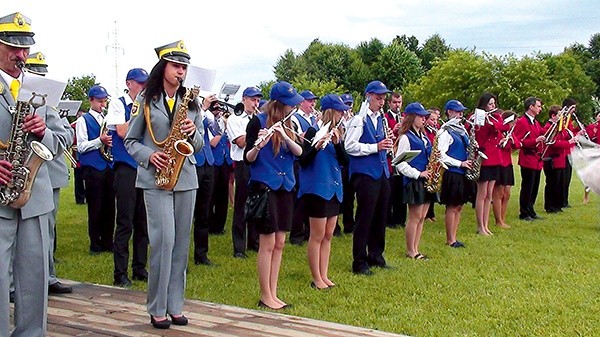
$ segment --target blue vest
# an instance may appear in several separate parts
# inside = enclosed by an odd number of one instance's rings
[[[229,140],[226,133],[224,132],[221,137],[220,141],[216,146],[212,148],[212,152],[214,159],[214,165],[219,166],[222,166],[226,161],[228,165],[232,165],[232,160],[230,156]]]
[[[112,168],[112,164],[107,162],[102,156],[99,149],[96,149],[80,154],[79,161],[82,166],[89,166],[99,171],[103,171],[107,168]],[[100,135],[100,126],[94,117],[89,113],[83,115],[84,120],[85,119],[88,137],[88,140],[92,140],[98,138]]]
[[[316,124],[316,120],[314,116],[311,116],[311,121],[312,125],[298,112],[294,113],[294,115],[299,122],[300,125],[299,125],[301,129],[300,132],[306,132],[310,126],[314,127],[318,132],[319,128]]]
[[[294,157],[291,151],[281,146],[278,154],[273,153],[272,141],[270,141],[260,150],[256,159],[249,167],[250,175],[250,182],[254,181],[264,183],[272,190],[278,190],[282,188],[287,191],[292,191],[295,185],[295,180],[293,168]],[[257,116],[261,124],[261,128],[266,128],[267,117],[265,113],[260,113]]]
[[[338,161],[334,145],[330,142],[323,150],[319,150],[311,164],[306,167],[300,167],[299,174],[299,184],[298,197],[307,194],[314,194],[319,196],[328,201],[335,196],[339,202],[342,202],[343,194],[341,171],[341,167]]]
[[[214,159],[209,140],[208,131],[208,121],[205,117],[203,124],[205,130],[204,135],[204,144],[202,149],[194,154],[196,161],[196,166],[202,166],[206,163],[211,167],[214,163]]]
[[[386,178],[389,178],[389,169],[387,161],[387,151],[381,150],[376,153],[365,156],[350,156],[349,165],[349,172],[350,176],[356,173],[364,174],[369,176],[376,180],[380,179],[384,173]],[[376,130],[369,115],[364,118],[363,131],[359,141],[360,143],[375,144],[379,142],[385,138],[383,127],[382,117],[381,114],[378,118],[378,126]]]
[[[112,149],[113,158],[115,163],[119,162],[124,163],[135,169],[137,168],[137,163],[126,150],[124,144],[124,140],[116,132],[112,132],[112,140],[113,144]],[[127,105],[125,102],[125,98],[123,96],[119,98],[125,108],[125,120],[126,122],[130,120],[130,115],[132,104]]]
[[[410,150],[420,150],[421,152],[410,161],[408,163],[411,167],[415,168],[420,171],[425,171],[432,148],[431,144],[428,140],[424,143],[424,139],[428,139],[426,137],[422,138],[416,134],[415,134],[413,130],[409,130],[406,134],[408,138],[410,145]],[[404,175],[403,180],[404,185],[408,184],[412,179],[405,176]]]
[[[468,156],[466,149],[469,143],[469,140],[466,134],[462,136],[458,134],[453,132],[448,132],[453,139],[453,143],[449,147],[448,152],[447,150],[447,155],[453,158],[461,161],[461,162],[466,160]],[[461,167],[450,166],[447,171],[458,173],[464,176],[465,172],[465,169]]]

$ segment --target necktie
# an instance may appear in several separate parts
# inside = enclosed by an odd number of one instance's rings
[[[310,117],[311,125],[312,126],[314,126],[312,127],[316,126],[316,118],[313,116]]]
[[[169,105],[170,112],[173,112],[174,104],[175,101],[174,98],[169,98],[167,101],[168,107]]]
[[[20,86],[20,83],[18,79],[13,79],[10,85],[10,91],[15,101],[17,100],[17,98]]]

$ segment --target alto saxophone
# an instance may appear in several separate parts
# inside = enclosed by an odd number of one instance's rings
[[[13,116],[11,130],[9,139],[6,144],[0,142],[0,148],[3,152],[0,157],[12,164],[12,178],[8,183],[0,188],[0,203],[18,209],[24,206],[28,201],[31,195],[31,189],[40,166],[46,161],[51,161],[53,158],[53,154],[43,143],[36,141],[27,142],[27,133],[22,130],[26,115],[34,114],[37,109],[45,104],[45,99],[46,95],[32,93],[32,97],[28,102],[24,101],[18,101],[15,107],[11,107],[10,110]],[[34,103],[35,97],[42,97],[42,103]],[[33,106],[33,112],[30,110]]]
[[[199,93],[199,88],[195,87],[193,88],[187,88],[180,105],[174,116],[171,129],[169,134],[165,140],[161,142],[154,141],[157,147],[162,147],[164,152],[168,157],[168,162],[166,167],[161,169],[157,169],[155,177],[155,184],[162,189],[168,190],[172,190],[176,185],[182,168],[186,158],[190,156],[195,152],[193,146],[187,141],[188,135],[181,131],[181,125],[184,120],[188,118],[188,108],[189,102],[195,99]],[[145,114],[148,127],[151,128],[149,111]]]
[[[424,186],[427,192],[432,193],[436,193],[441,191],[443,175],[447,167],[441,160],[441,153],[439,149],[438,144],[439,134],[436,134],[432,147],[432,151],[429,157],[428,163],[426,167],[426,171],[430,173],[429,178],[426,179]]]
[[[465,176],[468,180],[473,181],[478,181],[480,174],[482,161],[488,158],[484,153],[479,150],[479,145],[475,137],[475,124],[472,124],[469,135],[469,143],[467,147],[467,160],[471,161],[471,167],[465,171]]]

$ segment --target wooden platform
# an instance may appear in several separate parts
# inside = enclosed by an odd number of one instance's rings
[[[285,337],[307,336],[348,337],[370,337],[401,336],[395,334],[357,327],[280,314],[186,299],[185,312],[191,323],[184,327],[172,325],[168,330],[156,330],[150,325],[145,303],[147,297],[144,292],[113,287],[63,281],[63,283],[72,285],[75,291],[71,294],[53,296],[49,297],[48,320],[48,336],[200,336],[223,337],[237,336],[252,337],[264,336]]]

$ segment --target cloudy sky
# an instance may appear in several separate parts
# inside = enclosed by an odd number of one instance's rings
[[[511,53],[521,56],[537,51],[559,53],[566,46],[576,42],[587,45],[591,36],[600,32],[600,6],[596,0],[502,1],[474,0],[421,1],[417,0],[390,0],[381,2],[322,0],[287,1],[281,0],[169,1],[107,0],[101,1],[33,0],[20,0],[2,4],[2,16],[18,11],[31,19],[36,41],[30,52],[43,52],[49,65],[49,77],[64,81],[70,78],[92,75],[114,95],[121,96],[126,72],[133,67],[142,67],[149,71],[158,60],[153,48],[182,39],[186,44],[194,65],[217,71],[213,92],[218,91],[223,82],[242,84],[242,89],[273,78],[273,65],[288,48],[299,54],[317,37],[323,42],[342,43],[354,48],[360,42],[377,38],[387,44],[397,35],[416,36],[421,43],[436,32],[453,48],[469,48],[501,55]]]

